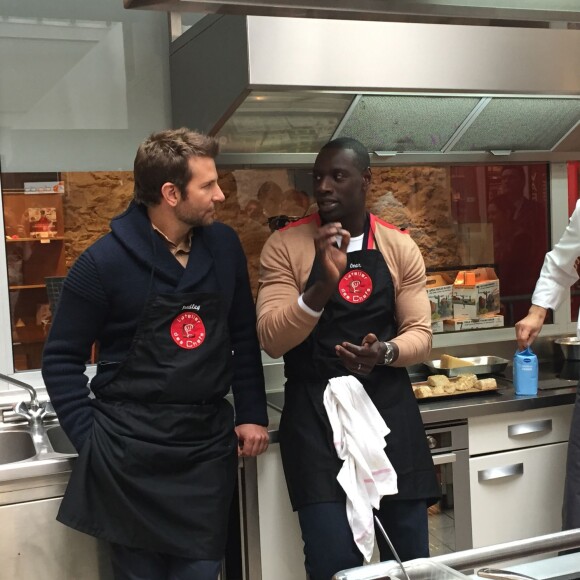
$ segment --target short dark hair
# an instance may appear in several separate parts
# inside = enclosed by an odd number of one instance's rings
[[[190,157],[207,157],[215,159],[219,151],[219,142],[214,138],[183,127],[178,129],[167,130],[152,134],[139,146],[134,163],[134,200],[138,203],[147,206],[159,205],[161,198],[161,188],[165,182],[173,183],[184,196],[186,186],[192,176],[189,164]]]
[[[355,164],[360,171],[362,172],[370,167],[370,157],[366,147],[356,139],[348,137],[341,137],[327,142],[321,149],[321,151],[333,149],[352,150],[355,154]]]
[[[526,183],[526,176],[524,168],[522,165],[503,165],[501,171],[502,175],[504,172],[509,170],[517,174],[518,178],[524,183]]]

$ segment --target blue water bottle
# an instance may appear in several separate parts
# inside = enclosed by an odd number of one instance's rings
[[[538,362],[537,357],[529,346],[521,351],[516,351],[513,361],[514,383],[515,395],[530,396],[537,395],[538,387]]]

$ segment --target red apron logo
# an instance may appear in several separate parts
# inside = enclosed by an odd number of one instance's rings
[[[199,347],[204,341],[206,337],[205,327],[199,315],[192,312],[184,312],[176,317],[172,323],[170,331],[172,338],[177,345],[185,349],[193,349]]]
[[[339,283],[339,292],[343,299],[350,303],[357,304],[366,301],[372,292],[372,281],[369,275],[362,270],[349,270],[342,278]]]

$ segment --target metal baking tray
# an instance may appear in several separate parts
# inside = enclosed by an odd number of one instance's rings
[[[440,368],[440,360],[429,361],[424,364],[431,370],[432,374],[443,374],[449,377],[455,377],[463,374],[470,373],[478,375],[497,373],[502,373],[510,362],[506,359],[495,356],[480,356],[478,357],[458,357],[466,361],[472,362],[473,366],[458,367],[450,369],[444,369]]]
[[[429,397],[415,398],[419,404],[423,402],[431,402],[435,399],[456,399],[467,396],[474,395],[476,396],[498,394],[498,386],[495,387],[497,388],[482,390],[474,388],[463,391],[454,391],[453,393],[433,394]],[[415,395],[415,388],[421,386],[429,386],[426,381],[416,383],[412,383],[413,390]],[[458,380],[459,377],[450,377],[450,381]]]

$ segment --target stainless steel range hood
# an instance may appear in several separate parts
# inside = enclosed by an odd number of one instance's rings
[[[548,26],[553,23],[580,22],[580,7],[575,0],[494,0],[312,0],[307,3],[301,0],[124,0],[125,8],[141,8],[180,12],[196,12],[224,14],[351,19],[409,22],[447,23],[485,25],[540,26]]]
[[[332,137],[349,135],[366,144],[377,163],[480,161],[500,156],[505,160],[562,160],[576,158],[580,150],[580,30],[562,30],[261,17],[257,16],[207,16],[173,43],[170,58],[174,126],[185,125],[215,134],[222,140],[222,162],[234,165],[281,164],[309,164],[321,145]]]

